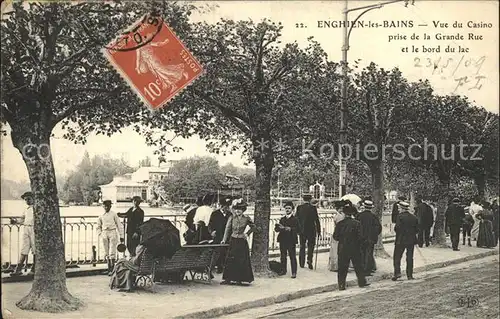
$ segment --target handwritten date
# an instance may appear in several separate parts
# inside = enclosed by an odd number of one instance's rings
[[[465,54],[461,56],[460,60],[449,58],[445,59],[441,57],[433,61],[431,58],[426,58],[422,59],[418,57],[414,59],[415,64],[413,65],[416,67],[424,67],[433,69],[433,75],[439,72],[439,74],[443,74],[445,70],[453,70],[451,76],[454,76],[457,71],[461,68],[466,68],[475,72],[475,75],[479,74],[480,71],[486,59],[486,56],[483,56],[477,59],[471,58],[465,58]]]
[[[432,75],[441,75],[442,80],[448,77],[453,78],[456,83],[456,86],[453,92],[455,92],[461,87],[466,87],[470,90],[480,90],[482,86],[481,80],[487,78],[480,73],[481,69],[486,59],[486,56],[482,56],[478,58],[472,58],[462,55],[460,59],[446,58],[440,57],[436,59],[426,58],[420,58],[418,57],[414,58],[414,67],[425,68],[432,69]]]

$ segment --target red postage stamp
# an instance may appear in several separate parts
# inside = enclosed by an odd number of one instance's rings
[[[162,19],[151,15],[147,15],[103,49],[105,56],[144,102],[153,110],[159,109],[202,74],[202,67]]]

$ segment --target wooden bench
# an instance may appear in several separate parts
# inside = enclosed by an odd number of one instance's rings
[[[164,282],[172,281],[173,282],[181,282],[185,279],[190,279],[194,281],[199,281],[207,283],[210,283],[212,278],[212,271],[216,263],[222,249],[226,249],[230,245],[224,244],[208,244],[206,245],[187,245],[183,246],[169,259],[165,258],[158,260],[155,269],[154,280]]]

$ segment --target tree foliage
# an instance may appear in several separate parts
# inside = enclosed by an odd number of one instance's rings
[[[237,167],[231,164],[220,166],[217,160],[211,157],[200,157],[196,156],[176,161],[170,170],[168,176],[164,178],[162,184],[169,200],[173,202],[180,202],[184,200],[192,199],[209,194],[216,194],[226,186],[226,174],[239,178],[244,190],[250,192],[254,189],[255,183],[255,175],[254,170]]]
[[[194,7],[187,3],[159,2],[73,2],[59,3],[13,2],[11,12],[3,13],[1,24],[2,35],[1,94],[1,123],[10,125],[13,145],[24,154],[28,152],[29,158],[24,158],[34,195],[34,226],[37,260],[33,285],[29,294],[16,304],[22,309],[55,312],[74,310],[83,304],[68,292],[65,282],[65,260],[55,175],[52,157],[42,158],[36,154],[36,147],[43,144],[50,147],[50,138],[53,129],[59,122],[67,131],[65,137],[74,141],[84,143],[91,132],[110,135],[131,124],[153,116],[138,101],[134,94],[111,67],[102,55],[101,50],[105,45],[144,14],[154,11],[162,15],[181,37],[189,28],[188,18]]]
[[[174,202],[179,202],[184,199],[189,198],[195,198],[209,194],[214,194],[220,189],[224,181],[224,177],[220,170],[220,167],[216,159],[209,157],[191,157],[191,158],[180,160],[174,163],[169,172],[168,176],[163,179],[163,186],[170,200]]]
[[[89,155],[86,151],[81,162],[77,165],[76,169],[69,173],[63,183],[62,190],[58,196],[65,202],[82,203],[90,205],[98,200],[99,186],[107,184],[113,181],[114,176],[119,176],[127,173],[131,173],[135,170],[127,164],[124,159],[114,159],[104,155],[97,155],[90,159]]]

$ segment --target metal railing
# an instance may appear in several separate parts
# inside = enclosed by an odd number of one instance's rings
[[[89,264],[106,263],[104,256],[101,240],[97,234],[97,222],[98,216],[79,216],[77,217],[62,217],[62,232],[67,266]],[[1,263],[2,271],[12,269],[17,263],[22,245],[23,226],[18,224],[10,225],[10,218],[20,218],[15,216],[1,218],[1,228],[2,244]],[[334,230],[334,222],[333,213],[329,212],[320,212],[321,233],[317,243],[319,247],[329,247],[332,234]],[[180,215],[168,214],[166,215],[149,215],[145,216],[145,220],[152,218],[157,218],[168,219],[176,226],[180,233],[181,241],[181,245],[185,244],[182,234],[188,229],[184,223],[185,215]],[[280,222],[281,214],[272,214],[270,219],[269,236],[269,247],[270,251],[275,251],[279,250],[279,246],[276,240],[278,235],[274,230],[275,225]],[[389,221],[387,222],[383,221],[383,229],[382,233],[384,237],[389,237],[394,235],[390,218],[383,217]],[[248,237],[250,248],[252,243],[252,235]],[[128,256],[128,251],[124,254],[120,254],[120,257]],[[123,218],[124,230],[126,229],[126,222]],[[31,263],[32,257],[30,254],[28,263]],[[253,213],[248,215],[253,219]]]

